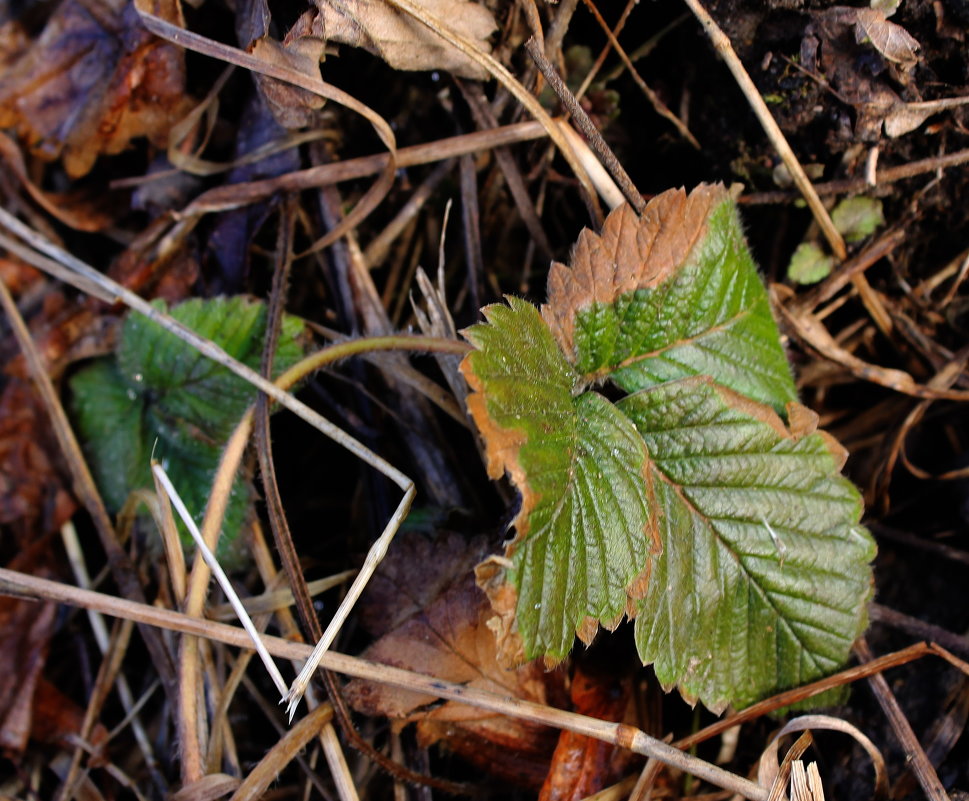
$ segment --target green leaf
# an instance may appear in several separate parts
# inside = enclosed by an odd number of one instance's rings
[[[691,375],[704,375],[782,412],[787,403],[796,399],[796,390],[770,309],[768,296],[746,245],[734,204],[722,187],[702,187],[689,194],[671,191],[653,200],[639,220],[627,206],[609,216],[599,236],[584,230],[576,247],[571,269],[555,264],[549,278],[549,304],[542,310],[566,353],[573,357],[579,371],[592,381],[608,377],[628,393]]]
[[[863,196],[853,196],[843,200],[832,210],[831,217],[833,224],[848,242],[859,242],[871,234],[880,226],[884,224],[883,206],[880,200]]]
[[[122,327],[115,358],[100,360],[79,371],[70,381],[75,418],[94,476],[110,510],[119,510],[132,490],[153,487],[149,463],[152,454],[162,463],[193,516],[200,522],[224,444],[255,396],[253,387],[143,316],[133,312]],[[241,297],[187,301],[171,310],[171,316],[222,347],[228,354],[254,368],[258,366],[265,329],[265,305]],[[233,485],[220,543],[223,555],[229,552],[248,515],[252,495],[248,483],[238,476]],[[302,357],[302,324],[297,318],[285,317],[273,369],[277,375]]]
[[[839,472],[844,455],[837,443],[815,429],[817,417],[796,403],[794,387],[763,288],[742,239],[735,210],[722,188],[702,186],[690,194],[669,191],[651,201],[640,218],[625,206],[610,214],[600,235],[582,232],[570,268],[555,264],[549,276],[549,301],[540,313],[518,298],[484,310],[486,321],[465,332],[474,349],[461,364],[471,390],[467,405],[485,444],[489,476],[508,475],[523,497],[505,553],[479,566],[478,579],[497,615],[492,622],[504,659],[541,656],[554,663],[568,651],[575,633],[588,643],[599,625],[613,628],[624,614],[636,618],[636,641],[643,661],[653,663],[663,684],[715,709],[751,702],[771,692],[818,677],[841,664],[866,620],[874,543],[860,523],[861,495]],[[613,403],[592,388],[607,380],[632,393]]]
[[[795,251],[791,258],[787,271],[788,278],[800,284],[813,284],[827,277],[833,268],[834,260],[832,256],[826,255],[815,242],[802,242]]]
[[[508,470],[522,495],[522,506],[514,524],[518,534],[505,551],[514,564],[506,576],[518,590],[517,623],[529,658],[542,654],[555,662],[569,653],[577,631],[589,640],[600,623],[615,627],[626,610],[630,594],[638,594],[638,582],[647,568],[652,536],[650,496],[644,472],[646,453],[641,436],[617,408],[595,392],[573,397],[578,376],[562,355],[536,308],[521,300],[508,297],[509,306],[491,305],[483,311],[489,323],[473,326],[465,334],[477,348],[461,366],[474,392],[469,398],[469,408],[486,442],[489,472],[494,478]]]
[[[851,644],[866,626],[865,608],[871,592],[870,562],[875,550],[872,538],[858,522],[863,508],[858,490],[838,473],[840,466],[829,439],[818,432],[795,438],[772,412],[701,377],[662,385],[624,398],[617,406],[634,421],[650,453],[658,504],[665,511],[659,523],[663,550],[653,568],[651,589],[639,605],[635,637],[643,662],[651,662],[664,686],[678,685],[687,699],[698,699],[718,711],[730,703],[744,706],[775,690],[795,686],[833,671],[846,660]]]

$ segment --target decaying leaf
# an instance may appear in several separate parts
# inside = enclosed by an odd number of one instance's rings
[[[366,49],[399,70],[446,70],[460,77],[483,80],[489,77],[483,68],[440,36],[383,0],[316,0],[328,40]],[[468,0],[422,0],[422,4],[433,17],[444,21],[456,31],[473,41],[484,52],[490,52],[489,38],[497,27],[493,16],[484,5]]]
[[[843,453],[800,406],[764,288],[743,239],[734,204],[722,188],[703,186],[689,195],[675,190],[653,199],[640,220],[626,208],[613,211],[599,236],[584,231],[576,249],[574,272],[559,264],[550,276],[549,301],[542,314],[516,297],[483,310],[486,321],[464,332],[474,348],[461,365],[471,390],[467,405],[484,441],[489,476],[507,472],[523,499],[502,561],[492,560],[478,578],[505,617],[492,625],[511,642],[507,607],[514,602],[514,623],[526,658],[562,659],[577,636],[588,643],[599,626],[615,627],[623,615],[637,619],[637,644],[644,663],[653,663],[665,687],[678,686],[686,698],[720,709],[823,674],[841,662],[864,623],[871,578],[872,538],[860,525],[861,496],[839,473]],[[614,403],[593,389],[607,379],[629,394]]]
[[[269,15],[267,3],[251,3],[250,13],[254,18],[249,33],[252,38],[248,45],[249,51],[270,64],[278,64],[318,79],[320,75],[320,63],[324,57],[325,39],[321,15],[313,8],[304,12],[289,30],[281,43],[269,37]],[[296,129],[312,125],[325,102],[321,95],[255,72],[255,78],[260,90],[277,122],[285,129]]]
[[[629,392],[667,380],[699,374],[712,375],[718,382],[782,409],[797,397],[787,361],[778,339],[767,296],[744,240],[734,206],[723,186],[702,185],[688,195],[680,189],[667,192],[651,200],[640,219],[627,207],[620,207],[607,218],[600,235],[584,230],[579,237],[570,267],[554,264],[549,276],[548,301],[541,311],[567,359],[573,362],[585,381],[607,377]]]
[[[650,203],[641,218],[625,203],[607,218],[599,235],[585,229],[580,235],[573,252],[570,267],[560,263],[553,263],[548,277],[548,302],[542,309],[544,319],[554,333],[563,352],[568,355],[575,351],[575,320],[579,313],[597,304],[612,304],[622,296],[637,290],[651,288],[668,278],[672,271],[683,263],[697,242],[706,232],[707,219],[712,206],[724,200],[723,186],[708,185],[688,195],[684,192],[664,193],[662,202]]]
[[[41,35],[0,78],[0,127],[14,127],[36,154],[50,161],[60,156],[70,177],[86,175],[99,155],[121,153],[135,137],[147,136],[161,146],[167,145],[168,132],[192,104],[185,92],[184,55],[180,48],[156,39],[146,31],[132,5],[124,0],[106,0],[94,7],[77,0],[63,0],[52,13]],[[178,0],[155,0],[151,12],[177,25],[184,25]]]
[[[412,532],[408,537],[397,539],[362,599],[362,622],[382,636],[362,654],[369,659],[509,696],[545,703],[561,695],[561,674],[547,673],[535,662],[509,671],[497,662],[495,638],[485,624],[492,612],[483,593],[475,587],[472,565],[484,555],[485,543],[481,538],[472,542],[454,533],[431,538]],[[557,735],[548,728],[452,702],[426,709],[437,698],[355,679],[346,685],[346,698],[355,709],[366,714],[386,716],[404,722],[416,722],[420,743],[427,745],[440,741],[482,768],[535,788],[542,782]]]
[[[859,8],[854,10],[856,17],[856,37],[859,42],[869,42],[885,59],[908,69],[917,63],[920,46],[917,40],[908,33],[903,27],[886,19],[886,15],[883,11],[873,8]]]
[[[3,596],[0,599],[0,747],[15,753],[21,753],[32,735],[34,697],[45,663],[56,620],[57,608],[54,603],[43,603]],[[34,576],[53,577],[53,571],[49,568],[50,549],[41,547],[36,541],[29,550],[23,551],[7,566],[11,569],[31,572]]]

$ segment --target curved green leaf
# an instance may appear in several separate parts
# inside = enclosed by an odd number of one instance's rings
[[[614,627],[626,611],[630,594],[639,595],[651,547],[651,499],[645,473],[646,451],[640,434],[613,405],[595,392],[572,397],[578,377],[566,361],[536,309],[524,301],[508,297],[508,306],[494,305],[483,310],[489,324],[474,325],[465,334],[477,348],[461,365],[473,392],[468,405],[486,442],[490,475],[497,477],[506,469],[522,495],[522,506],[514,524],[518,533],[505,552],[513,561],[506,578],[518,589],[517,623],[528,657],[543,655],[557,661],[570,651],[577,630],[586,640],[594,634],[598,623]]]
[[[225,442],[255,397],[255,390],[246,382],[140,314],[131,314],[123,324],[114,359],[102,359],[77,372],[71,381],[75,417],[96,481],[110,510],[119,510],[132,490],[153,487],[149,462],[152,453],[165,467],[188,509],[200,522]],[[230,355],[252,367],[258,367],[265,330],[265,305],[243,297],[190,300],[173,308],[170,315],[220,346]],[[228,555],[249,511],[252,495],[247,482],[238,476],[233,484],[220,542],[221,555]],[[285,317],[274,366],[275,375],[295,363],[302,356],[302,323],[297,318]]]
[[[790,687],[818,677],[843,664],[852,643],[866,624],[865,608],[871,592],[872,537],[859,524],[862,506],[858,491],[842,476],[828,439],[818,433],[795,439],[770,410],[715,385],[709,378],[694,378],[662,385],[624,398],[617,406],[634,421],[650,452],[658,503],[665,513],[659,522],[663,551],[653,568],[651,590],[638,606],[636,641],[644,662],[652,662],[664,686],[678,685],[685,696],[718,710],[730,703],[745,705],[776,689]]]

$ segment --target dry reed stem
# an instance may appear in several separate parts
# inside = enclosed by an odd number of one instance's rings
[[[549,137],[557,146],[582,186],[592,207],[596,224],[601,225],[602,216],[597,203],[593,186],[583,166],[574,153],[570,144],[538,101],[497,59],[475,47],[474,43],[452,29],[444,22],[428,12],[426,8],[413,0],[387,0],[390,4],[405,12],[426,27],[433,31],[481,66],[515,97],[535,119],[541,123]]]
[[[684,0],[701,24],[716,50],[724,60],[759,121],[772,144],[791,174],[835,255],[842,262],[847,256],[847,251],[843,238],[834,225],[827,211],[797,158],[732,46],[729,39],[698,0]]]
[[[767,801],[767,790],[751,781],[681,751],[629,725],[609,722],[527,701],[501,695],[327,650],[321,655],[320,666],[339,673],[449,700],[533,722],[579,733],[659,760],[754,801]],[[181,613],[94,592],[0,568],[0,592],[20,597],[37,598],[98,610],[104,613],[246,649],[251,648],[251,641],[244,629],[185,615]],[[307,645],[265,635],[262,639],[267,650],[276,657],[303,660],[311,649]]]

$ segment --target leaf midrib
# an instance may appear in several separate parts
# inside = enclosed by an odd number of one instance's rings
[[[632,366],[640,362],[659,357],[676,349],[700,342],[705,338],[727,330],[737,324],[752,313],[752,308],[745,308],[731,318],[714,325],[695,335],[678,340],[659,349],[645,353],[632,356],[615,365],[607,365],[582,376],[582,382],[591,384],[606,378],[612,374]]]

